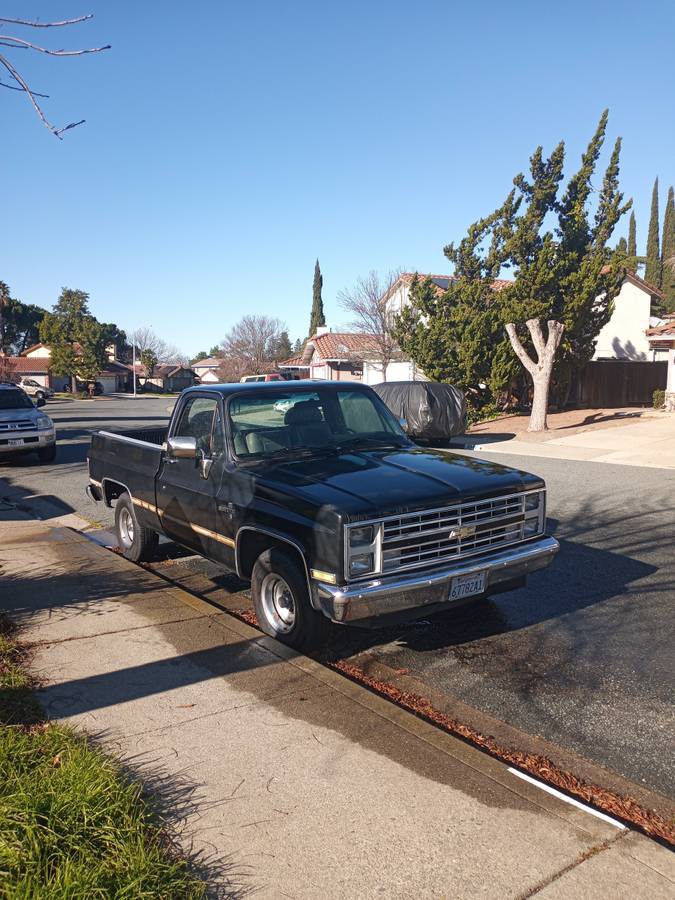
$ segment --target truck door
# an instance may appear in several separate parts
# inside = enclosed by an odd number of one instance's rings
[[[167,536],[205,556],[218,558],[220,554],[216,552],[221,536],[215,532],[216,514],[216,499],[222,479],[225,455],[220,397],[212,395],[193,394],[188,397],[169,436],[193,436],[197,441],[198,459],[170,459],[165,455],[157,479],[157,497],[163,528]],[[228,539],[228,546],[233,542]]]

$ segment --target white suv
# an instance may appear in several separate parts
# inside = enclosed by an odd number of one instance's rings
[[[54,424],[50,417],[41,412],[33,403],[24,390],[18,385],[0,382],[0,459],[6,458],[14,454],[37,452],[40,462],[45,463],[53,462],[56,456],[56,438]],[[38,406],[44,405],[45,399],[37,399]]]
[[[27,378],[21,379],[20,387],[30,396],[37,400],[51,398],[54,396],[54,391],[50,388],[46,387],[33,379]]]

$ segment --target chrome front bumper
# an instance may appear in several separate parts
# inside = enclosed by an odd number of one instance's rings
[[[486,595],[499,584],[520,578],[548,566],[559,549],[558,541],[550,537],[542,537],[481,558],[472,558],[438,570],[384,577],[376,580],[343,586],[313,582],[314,600],[324,614],[336,622],[347,623],[443,603],[449,604],[449,583],[454,577],[486,572]]]

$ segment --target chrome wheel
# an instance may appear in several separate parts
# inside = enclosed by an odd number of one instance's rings
[[[260,597],[265,617],[277,633],[286,634],[292,630],[296,619],[296,609],[293,594],[289,586],[283,578],[273,573],[269,573],[263,579],[260,590]]]
[[[118,520],[119,539],[125,548],[129,548],[133,545],[134,539],[134,523],[132,514],[128,509],[124,508],[120,512]]]

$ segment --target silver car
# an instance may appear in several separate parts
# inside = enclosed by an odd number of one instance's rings
[[[23,378],[21,381],[20,386],[27,394],[37,400],[51,398],[54,396],[54,391],[50,388],[46,387],[35,380],[30,378]]]
[[[56,456],[56,435],[53,421],[36,407],[21,386],[9,383],[0,383],[0,459],[7,458],[15,454],[36,452],[41,463],[53,462]],[[45,399],[39,399],[37,403],[38,407],[45,404]]]

